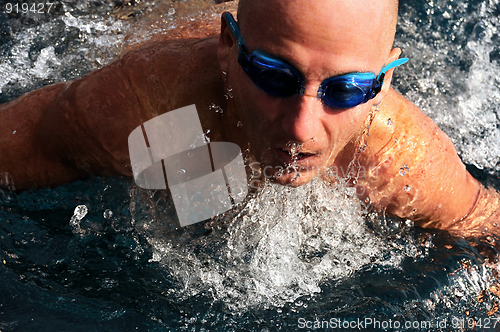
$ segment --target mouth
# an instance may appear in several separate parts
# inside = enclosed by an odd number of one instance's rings
[[[283,148],[276,148],[275,150],[280,158],[285,164],[289,165],[306,166],[310,166],[314,165],[314,161],[318,161],[316,160],[319,159],[319,154],[311,152],[304,151],[298,152],[292,152],[292,150]]]

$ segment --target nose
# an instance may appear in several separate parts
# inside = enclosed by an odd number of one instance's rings
[[[282,118],[282,127],[290,140],[300,144],[304,143],[314,138],[318,135],[320,129],[321,119],[320,119],[323,112],[322,101],[311,94],[298,95],[292,98],[290,106]]]

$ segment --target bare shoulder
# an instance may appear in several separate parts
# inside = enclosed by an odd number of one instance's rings
[[[432,120],[427,116],[416,106],[399,93],[391,88],[379,106],[378,110],[371,125],[370,132],[370,140],[372,144],[377,145],[383,144],[384,145],[393,140],[397,140],[397,136],[406,138],[410,136],[415,140],[423,138],[427,140],[432,136],[441,134],[442,133]]]
[[[169,40],[147,45],[124,55],[120,61],[120,65],[138,100],[147,114],[144,115],[149,118],[180,107],[199,102],[201,98],[212,94],[220,88],[220,71],[217,59],[217,38],[212,37],[203,39],[181,39]]]
[[[470,210],[477,196],[478,184],[469,174],[458,156],[452,143],[445,133],[440,130],[436,124],[417,107],[397,92],[391,89],[385,97],[372,123],[367,140],[367,149],[360,158],[362,164],[368,168],[367,176],[362,180],[367,189],[366,196],[370,197],[373,204],[397,216],[414,219],[422,226],[444,228],[464,217]]]
[[[380,105],[375,115],[369,131],[368,144],[371,156],[376,158],[386,153],[390,149],[398,156],[403,159],[410,158],[413,163],[420,162],[428,158],[429,149],[434,149],[439,145],[439,152],[444,153],[444,152],[456,155],[455,149],[451,141],[443,131],[426,115],[415,105],[399,93],[391,88]]]
[[[91,172],[103,173],[109,170],[123,174],[130,174],[127,139],[131,131],[149,119],[169,111],[192,104],[207,104],[213,89],[217,89],[220,77],[213,38],[204,40],[178,40],[166,41],[140,48],[128,53],[121,59],[72,83],[59,96],[46,119],[44,133],[57,132],[52,141],[55,146],[59,145],[72,163]]]

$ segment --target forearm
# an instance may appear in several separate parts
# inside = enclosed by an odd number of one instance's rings
[[[456,231],[470,233],[471,235],[480,233],[485,234],[494,234],[500,236],[500,195],[498,191],[492,188],[486,188],[481,185],[476,201],[471,210],[462,220],[451,225],[448,229]]]

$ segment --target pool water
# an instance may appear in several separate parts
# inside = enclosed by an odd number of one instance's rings
[[[350,188],[340,185],[330,189],[317,180],[295,190],[267,183],[234,209],[210,221],[179,229],[171,199],[166,193],[139,190],[130,179],[94,177],[68,185],[16,194],[0,190],[0,331],[289,331],[321,322],[379,321],[379,326],[365,326],[368,331],[386,330],[459,331],[494,331],[500,302],[497,238],[491,236],[465,240],[444,232],[422,230],[407,222],[369,213]],[[396,43],[412,61],[395,71],[395,87],[424,110],[453,140],[459,153],[473,175],[485,184],[499,189],[500,123],[500,1],[404,1],[400,3],[400,19]],[[176,26],[177,18],[213,17],[208,1],[79,1],[61,2],[51,14],[0,15],[0,86],[2,103],[46,84],[74,78],[107,64],[138,38],[152,38],[148,27],[160,34]]]

